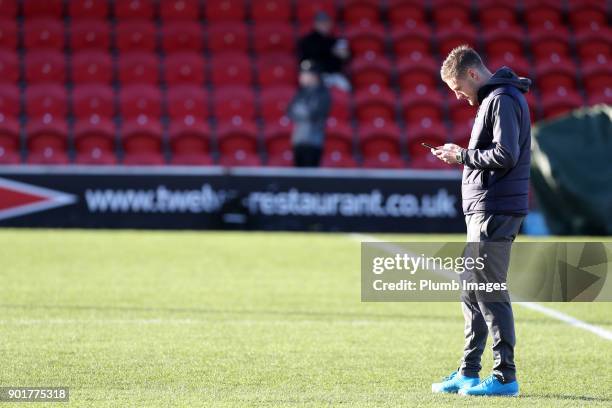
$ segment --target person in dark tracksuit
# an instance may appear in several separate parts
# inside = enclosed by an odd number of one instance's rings
[[[486,68],[478,54],[467,46],[460,46],[451,51],[442,65],[441,77],[459,99],[466,99],[470,105],[479,106],[467,149],[451,143],[430,150],[436,157],[449,164],[464,164],[462,180],[462,205],[466,223],[468,247],[470,242],[477,242],[481,245],[493,242],[504,243],[502,253],[498,254],[487,273],[492,274],[499,280],[505,281],[509,262],[511,244],[519,232],[522,222],[528,211],[528,200],[531,134],[529,109],[524,95],[532,82],[526,78],[518,77],[509,67],[502,67],[493,74]],[[464,291],[461,296],[465,327],[465,341],[464,354],[459,369],[439,383],[432,384],[432,392],[457,392],[462,395],[498,395],[517,396],[519,391],[514,360],[515,332],[512,308],[508,294],[496,301],[486,301],[472,293]],[[493,339],[492,347],[494,359],[493,374],[483,381],[479,381],[480,362],[489,331]]]
[[[294,163],[296,167],[318,167],[321,159],[325,136],[325,127],[331,104],[331,97],[329,91],[321,81],[319,68],[310,61],[303,61],[300,65],[300,74],[299,79],[300,87],[287,109],[287,113],[293,124],[292,140]]]

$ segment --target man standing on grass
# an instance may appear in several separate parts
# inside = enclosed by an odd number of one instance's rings
[[[528,91],[531,81],[517,76],[510,68],[503,67],[492,74],[484,65],[479,55],[470,47],[463,45],[452,50],[442,64],[441,77],[459,99],[466,99],[471,106],[479,106],[468,147],[464,148],[454,144],[446,144],[431,150],[436,157],[449,164],[464,164],[462,180],[462,204],[466,222],[468,242],[505,242],[503,253],[485,273],[495,276],[496,280],[505,281],[510,257],[510,246],[518,233],[528,209],[528,189],[530,166],[530,113],[523,93]],[[512,307],[507,293],[497,301],[484,301],[472,291],[463,291],[461,296],[463,313],[465,321],[465,344],[463,357],[459,368],[440,383],[432,384],[432,391],[470,395],[498,395],[517,396],[519,391],[514,360],[515,334]],[[487,341],[488,331],[492,334],[494,363],[492,375],[481,382],[479,381],[480,361]]]

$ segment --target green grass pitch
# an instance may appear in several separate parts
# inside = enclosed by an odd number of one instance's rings
[[[70,406],[86,407],[313,406],[378,407],[450,406],[519,407],[612,405],[612,342],[529,309],[515,306],[518,342],[516,352],[521,398],[467,399],[454,395],[431,395],[430,385],[455,368],[462,350],[463,323],[459,303],[360,303],[360,243],[348,234],[249,233],[24,230],[0,230],[0,386],[70,386]],[[546,305],[611,331],[612,327],[612,303]],[[462,240],[461,236],[412,236],[389,236],[384,239]],[[483,360],[484,376],[491,367],[491,354],[488,349]]]

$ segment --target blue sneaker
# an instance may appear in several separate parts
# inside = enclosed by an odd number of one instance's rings
[[[485,379],[479,384],[470,388],[464,388],[459,390],[458,393],[465,396],[519,396],[519,386],[516,380],[512,382],[504,384],[499,381],[493,374]]]
[[[479,383],[479,377],[470,377],[464,376],[455,371],[447,377],[443,379],[441,383],[432,383],[432,392],[437,393],[457,393],[461,389],[465,387],[473,387]]]

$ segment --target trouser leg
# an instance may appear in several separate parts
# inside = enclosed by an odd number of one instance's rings
[[[463,357],[458,371],[463,375],[471,377],[476,377],[481,369],[481,357],[485,349],[488,333],[488,328],[477,302],[473,297],[466,293],[462,297],[462,308],[464,319],[464,329],[465,341]]]
[[[493,374],[505,383],[514,381],[516,378],[516,369],[514,361],[514,349],[516,341],[512,307],[510,302],[479,302],[478,305],[493,339],[492,348],[494,361],[493,370]]]
[[[516,369],[514,361],[514,349],[516,341],[513,314],[509,297],[499,299],[493,302],[477,300],[474,291],[463,291],[462,296],[462,307],[464,311],[466,343],[464,349],[464,356],[461,366],[461,371],[469,374],[480,367],[480,359],[486,343],[486,333],[490,332],[493,339],[492,349],[494,360],[493,374],[497,376],[502,382],[510,382],[516,379]],[[468,231],[468,242],[501,242],[494,247],[490,247],[486,250],[495,252],[495,257],[487,262],[487,273],[495,276],[498,281],[506,281],[507,272],[509,264],[511,243],[519,232],[523,217],[485,214],[476,214],[465,217]],[[485,341],[479,341],[483,331],[485,334]],[[479,314],[472,309],[478,309]],[[481,324],[485,325],[484,331]]]

